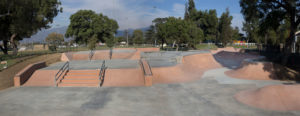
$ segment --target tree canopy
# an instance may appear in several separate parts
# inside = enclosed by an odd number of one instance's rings
[[[290,25],[285,29],[289,30],[289,34],[287,38],[285,40],[286,48],[286,52],[291,52],[292,50],[291,46],[295,41],[294,37],[300,23],[300,1],[298,0],[251,0],[253,1],[245,0],[240,0],[240,4],[242,8],[242,12],[245,18],[247,26],[255,25],[251,27],[255,27],[257,25],[259,25],[260,34],[263,35],[263,33],[272,33],[272,31],[278,31],[278,28],[283,27],[282,25]],[[248,27],[244,29],[251,30],[254,34],[256,29],[249,29],[249,27]],[[265,37],[265,41],[267,41],[267,36],[266,34]],[[279,35],[284,35],[285,31]],[[246,33],[250,34],[250,31]],[[274,32],[272,35],[275,34]]]
[[[233,18],[234,17],[230,16],[229,9],[226,9],[226,12],[221,15],[219,22],[219,29],[220,35],[219,40],[223,45],[224,46],[228,45],[226,44],[232,41],[232,34],[233,36],[232,31],[231,22]]]
[[[62,8],[60,7],[61,3],[59,0],[0,0],[0,14],[4,14],[6,15],[1,15],[0,20],[1,25],[0,26],[0,40],[2,40],[4,44],[3,46],[0,46],[0,48],[6,55],[7,53],[7,43],[9,42],[11,43],[13,48],[14,48],[14,54],[16,54],[17,50],[17,46],[16,41],[21,40],[26,37],[29,37],[37,32],[43,28],[49,28],[50,26],[49,24],[53,22],[53,18],[57,16],[59,12],[62,12]]]
[[[187,20],[182,20],[181,18],[169,17],[167,18],[162,19],[164,20],[158,19],[155,20],[157,21],[161,21],[155,25],[157,25],[157,37],[161,38],[163,42],[165,42],[169,44],[177,44],[177,49],[180,44],[187,44],[191,47],[195,47],[196,42],[197,43],[200,43],[201,39],[202,41],[204,36],[202,30],[196,26],[196,24],[191,21]]]
[[[143,44],[144,40],[144,35],[142,30],[135,30],[133,33],[133,40],[135,44]]]
[[[59,45],[63,43],[64,41],[64,35],[63,34],[59,34],[59,33],[54,32],[50,34],[46,37],[45,41],[50,45]]]
[[[115,34],[117,33],[117,29],[119,28],[118,23],[114,20],[107,17],[100,13],[101,14],[96,14],[94,11],[90,10],[79,10],[79,11],[72,15],[71,14],[70,21],[71,21],[69,26],[65,35],[67,37],[72,37],[74,38],[76,42],[80,43],[87,44],[89,40],[95,36],[97,39],[97,41],[106,42],[107,39],[113,39]]]

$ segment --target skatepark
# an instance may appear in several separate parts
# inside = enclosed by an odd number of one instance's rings
[[[60,62],[51,65],[47,67],[36,68],[28,78],[24,81],[23,76],[15,77],[15,88],[8,89],[4,91],[0,92],[0,110],[0,114],[11,115],[17,114],[28,115],[94,115],[98,114],[107,115],[149,115],[150,113],[154,115],[181,115],[185,114],[194,115],[272,115],[289,115],[293,116],[300,115],[300,99],[299,85],[292,81],[286,81],[278,80],[279,78],[274,67],[275,64],[265,61],[263,57],[255,53],[244,53],[242,49],[226,48],[215,50],[187,51],[160,51],[159,48],[119,48],[111,50],[87,51],[63,53]],[[4,112],[8,110],[13,112]]]

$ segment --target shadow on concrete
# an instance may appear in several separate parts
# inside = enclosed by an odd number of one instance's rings
[[[256,74],[260,73],[264,73],[268,72],[270,75],[267,77],[261,77],[264,78],[269,78],[275,80],[293,80],[299,82],[300,82],[300,74],[299,72],[285,66],[272,62],[269,61],[265,59],[257,60],[253,60],[259,58],[259,55],[251,54],[247,53],[231,52],[223,51],[213,55],[217,62],[218,62],[223,66],[236,71],[241,71],[239,75],[243,76],[244,75],[243,73],[247,72],[247,74],[251,74],[255,76]],[[247,63],[242,63],[247,59],[254,59],[249,61],[245,62]],[[243,68],[247,70],[238,70]]]
[[[216,61],[221,64],[221,65],[230,69],[235,69],[239,68],[243,61],[246,59],[258,57],[259,56],[245,53],[234,52],[222,51],[221,51],[222,52],[218,52],[218,53],[213,55]]]

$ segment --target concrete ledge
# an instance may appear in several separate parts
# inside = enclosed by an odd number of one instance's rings
[[[18,87],[24,84],[31,76],[35,71],[41,68],[42,68],[46,67],[46,63],[44,62],[38,62],[40,63],[31,64],[26,67],[18,73],[15,75],[14,80],[14,86],[17,87]]]
[[[150,65],[148,63],[145,59],[142,59],[141,62],[141,67],[144,74],[145,82],[145,86],[152,86],[153,85],[152,80],[153,82],[153,76]]]
[[[145,86],[149,86],[148,87],[153,85],[153,76],[152,75],[150,76],[145,76]]]

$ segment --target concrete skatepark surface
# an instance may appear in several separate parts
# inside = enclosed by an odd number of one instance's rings
[[[238,83],[234,81],[224,84],[216,79],[217,76],[220,78],[227,75],[215,75],[221,73],[212,69],[213,73],[205,73],[201,80],[187,83],[173,84],[158,84],[151,87],[123,87],[83,88],[73,87],[75,88],[38,87],[25,87],[8,89],[0,92],[0,114],[4,116],[14,115],[31,116],[39,116],[37,115],[48,116],[58,115],[65,116],[83,116],[81,115],[92,116],[106,115],[113,116],[134,116],[132,115],[147,116],[151,115],[160,116],[180,116],[184,115],[195,116],[203,115],[208,116],[299,116],[300,112],[292,111],[278,111],[266,110],[257,108],[242,104],[235,99],[232,95],[244,90],[254,89],[257,87],[253,84]]]
[[[104,88],[82,88],[78,87],[70,88],[42,87],[25,87],[28,86],[39,86],[39,84],[34,85],[36,81],[42,84],[44,83],[39,79],[47,81],[39,71],[50,75],[58,69],[63,63],[59,63],[35,72],[30,80],[21,88],[13,88],[0,92],[0,114],[7,115],[109,115],[176,115],[198,115],[221,116],[235,115],[250,116],[254,115],[261,116],[279,116],[283,115],[288,116],[296,116],[300,115],[299,109],[300,105],[298,93],[299,87],[295,82],[285,81],[279,81],[268,79],[259,79],[264,77],[257,76],[255,79],[252,75],[239,78],[232,78],[229,72],[240,69],[244,64],[246,59],[255,59],[261,57],[254,54],[240,53],[241,49],[225,48],[220,50],[210,51],[168,52],[148,51],[142,52],[137,49],[117,49],[118,53],[128,52],[130,55],[123,54],[121,59],[106,60],[108,65],[107,75],[104,84]],[[70,61],[70,66],[73,71],[80,70],[93,71],[97,71],[98,67],[102,64],[101,60],[84,61],[80,60]],[[151,67],[153,74],[153,83],[156,83],[151,87],[143,87],[145,79],[141,78],[143,73],[140,69],[139,61],[140,57],[146,59]],[[86,52],[74,53],[75,54],[86,54]],[[249,77],[254,78],[251,80],[244,80]],[[70,60],[74,55],[66,59]],[[287,98],[287,100],[282,100],[282,98]],[[54,78],[48,78],[49,81]],[[271,105],[279,105],[274,107]]]
[[[300,95],[299,88],[300,90],[300,85],[275,85],[277,86],[272,85],[274,86],[269,86],[258,89],[243,91],[239,93],[234,96],[241,102],[247,104],[251,106],[258,107],[264,109],[270,110],[285,111],[299,111],[300,109],[300,102],[299,97],[300,99]]]

